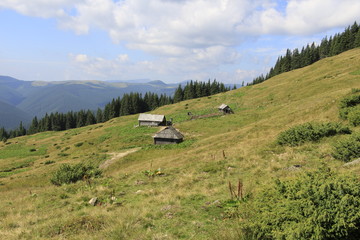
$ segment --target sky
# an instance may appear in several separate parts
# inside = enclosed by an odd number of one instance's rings
[[[275,63],[278,56],[283,55],[287,49],[300,48],[314,42],[319,44],[322,38],[341,32],[348,26],[355,22],[360,23],[360,0],[174,0],[0,0],[0,74],[14,77],[23,80],[59,81],[64,80],[119,80],[124,81],[137,79],[161,80],[167,83],[175,83],[191,79],[202,81],[213,79],[226,83],[235,83],[250,82],[262,73],[266,74]]]

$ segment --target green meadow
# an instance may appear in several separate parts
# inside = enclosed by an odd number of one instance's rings
[[[155,109],[152,113],[166,115],[167,119],[173,118],[174,127],[185,135],[184,143],[168,146],[154,146],[152,136],[161,128],[136,127],[138,115],[116,118],[104,123],[61,132],[48,132],[12,139],[0,143],[0,239],[253,239],[246,234],[242,224],[252,216],[242,216],[239,211],[274,185],[277,178],[281,181],[293,180],[303,173],[316,170],[325,166],[339,174],[360,174],[360,164],[344,167],[344,162],[333,157],[334,144],[347,138],[346,134],[327,135],[314,141],[305,141],[301,144],[293,146],[276,144],[279,133],[308,122],[335,122],[348,126],[352,133],[360,132],[359,126],[351,126],[347,120],[339,117],[339,102],[354,89],[360,89],[360,48],[319,61],[307,67],[281,74],[262,83],[203,98],[189,100]],[[80,163],[97,167],[112,159],[111,163],[103,169],[101,177],[87,179],[59,186],[53,185],[50,180],[62,164],[74,165]],[[208,117],[191,120],[188,111],[196,116],[217,113],[217,109],[223,102],[233,108],[234,114]],[[240,180],[243,197],[236,196],[238,190],[230,192],[229,183],[237,188]],[[88,201],[96,196],[99,203],[92,207]]]

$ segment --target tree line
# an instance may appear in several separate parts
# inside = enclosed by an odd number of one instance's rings
[[[300,50],[296,48],[292,51],[288,48],[285,55],[278,58],[274,67],[272,67],[268,73],[264,76],[263,74],[257,77],[250,83],[247,85],[252,85],[260,83],[266,80],[279,74],[310,65],[324,58],[340,54],[341,53],[354,48],[360,47],[360,27],[356,22],[351,26],[347,27],[344,32],[340,33],[334,35],[329,38],[326,37],[322,39],[320,45],[317,45],[313,42],[310,46],[309,44],[305,47]]]
[[[192,81],[188,82],[184,88],[182,88],[181,83],[178,87],[175,92],[173,100],[174,103],[195,98],[203,97],[213,95],[218,93],[225,92],[230,90],[230,87],[226,87],[223,83],[217,82],[215,78],[211,83],[209,79],[207,82]],[[233,89],[236,89],[236,85],[234,85]]]
[[[139,93],[133,93],[125,94],[121,97],[115,98],[102,109],[98,107],[97,111],[85,110],[81,110],[76,112],[72,111],[65,113],[54,112],[56,113],[47,114],[41,119],[34,117],[28,129],[24,127],[21,121],[18,128],[8,131],[4,127],[0,128],[0,140],[8,140],[6,139],[48,131],[60,131],[77,128],[94,124],[105,122],[113,118],[150,111],[162,106],[178,102],[189,99],[213,95],[222,92],[231,90],[223,84],[216,81],[216,80],[206,82],[196,81],[190,81],[183,87],[179,85],[173,97],[163,94],[159,95],[155,93],[148,92],[143,96]]]

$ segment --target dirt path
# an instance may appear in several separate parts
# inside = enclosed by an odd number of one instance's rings
[[[102,169],[106,169],[106,168],[117,160],[128,155],[137,151],[141,149],[139,146],[138,148],[134,148],[124,152],[118,153],[108,153],[113,156],[112,157],[111,159],[105,161],[104,163],[100,164],[99,168]]]

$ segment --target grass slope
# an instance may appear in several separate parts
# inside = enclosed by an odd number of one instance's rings
[[[274,143],[278,134],[292,126],[310,121],[338,121],[338,101],[353,88],[360,88],[360,49],[355,49],[337,56],[321,60],[313,65],[277,76],[261,84],[247,87],[205,98],[191,100],[159,108],[152,112],[172,118],[176,126],[187,138],[180,145],[164,146],[152,146],[152,136],[159,128],[134,127],[137,123],[137,115],[118,118],[105,123],[62,132],[49,132],[13,139],[6,143],[0,143],[0,239],[216,239],[238,239],[242,236],[238,231],[236,219],[226,218],[221,203],[230,199],[228,182],[236,183],[239,179],[243,182],[245,194],[255,194],[275,178],[293,178],[297,173],[285,169],[298,163],[305,170],[315,169],[324,163],[334,169],[359,173],[360,169],[358,165],[347,168],[342,167],[343,163],[331,157],[331,143],[343,136],[338,136],[324,139],[318,143],[310,143],[297,147],[278,146]],[[50,184],[51,174],[63,163],[73,164],[83,162],[99,165],[117,154],[138,147],[142,148],[113,162],[104,172],[102,178],[57,187]],[[217,111],[216,107],[223,103],[230,105],[236,114],[193,120],[188,120],[187,111],[196,115],[209,114]],[[160,168],[163,175],[150,178],[143,171],[154,171]],[[98,197],[102,204],[94,207],[86,203],[93,197]]]

